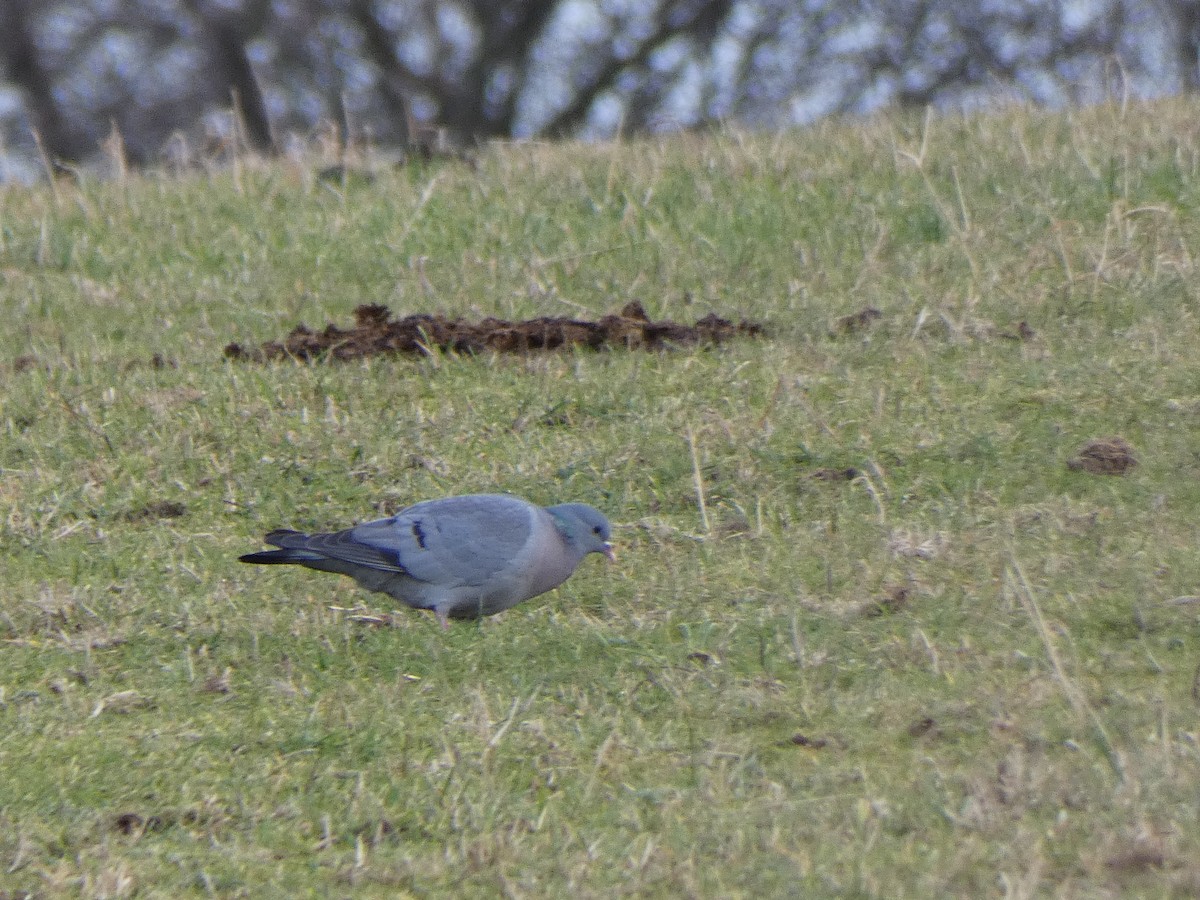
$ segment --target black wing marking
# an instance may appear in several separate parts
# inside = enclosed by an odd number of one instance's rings
[[[411,530],[419,548],[423,550],[427,550],[426,537],[425,533],[422,527],[422,523],[418,518],[412,522]]]

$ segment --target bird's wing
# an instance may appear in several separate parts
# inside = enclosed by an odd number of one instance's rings
[[[539,508],[518,499],[502,495],[479,495],[435,500],[417,504],[388,519],[365,523],[349,530],[353,542],[379,557],[388,558],[412,578],[441,586],[482,585],[499,576],[536,564],[537,548],[530,545]]]
[[[406,571],[395,552],[357,540],[354,535],[355,528],[336,532],[309,534],[283,530],[272,532],[265,537],[266,542],[291,552],[291,562],[304,562],[306,557],[313,559],[320,557],[377,570],[402,573]]]

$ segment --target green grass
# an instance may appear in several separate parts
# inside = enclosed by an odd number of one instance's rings
[[[494,147],[479,163],[380,172],[374,183],[322,184],[301,166],[245,163],[225,173],[2,189],[0,199],[0,897],[569,896],[1195,896],[1200,885],[1200,381],[1199,377],[1200,144],[1194,100],[1050,115],[1022,110],[971,118],[892,118],[779,134],[713,133],[618,145]],[[403,612],[389,629],[354,622],[352,608],[391,612],[392,602],[333,575],[238,565],[271,527],[343,527],[427,497],[490,490],[597,504],[617,523],[618,564],[591,558],[562,589],[483,622],[440,630],[430,615]],[[698,351],[372,360],[361,364],[233,364],[222,347],[277,338],[298,322],[346,324],[358,303],[471,316],[603,315],[634,298],[656,317],[692,320],[711,312],[766,321],[771,336]],[[1067,470],[1066,461],[1089,437],[1126,437],[1141,463],[1120,479]],[[836,320],[871,305],[883,314],[869,329],[845,335]],[[816,471],[851,467],[855,481],[816,480]]]

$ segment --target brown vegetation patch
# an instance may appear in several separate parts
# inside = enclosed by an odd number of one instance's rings
[[[921,738],[927,736],[937,736],[939,730],[936,720],[931,717],[926,716],[910,724],[907,729],[907,733],[910,737],[917,738]]]
[[[910,599],[910,592],[908,588],[901,586],[891,586],[884,595],[875,600],[868,603],[864,610],[864,615],[868,617],[877,617],[898,612],[905,608],[908,604]]]
[[[38,358],[31,354],[24,354],[15,358],[12,363],[12,369],[14,373],[19,373],[35,367],[39,364]]]
[[[830,482],[847,481],[852,481],[857,478],[862,474],[857,468],[851,467],[842,468],[824,467],[811,472],[808,477],[813,480]]]
[[[1023,320],[1018,323],[1015,333],[1002,332],[999,336],[1005,339],[1026,342],[1033,340],[1036,336],[1036,332],[1027,322]]]
[[[835,321],[833,331],[837,334],[848,335],[863,331],[882,318],[882,313],[878,308],[867,306],[855,313],[840,317]]]
[[[141,507],[127,511],[123,516],[126,521],[133,522],[153,521],[158,520],[176,518],[186,515],[187,507],[182,503],[175,501],[159,500],[152,501]]]
[[[125,835],[129,835],[149,831],[159,831],[166,827],[167,823],[161,816],[155,815],[144,816],[135,812],[126,812],[117,816],[113,821],[114,829]]]
[[[822,749],[828,746],[828,739],[821,737],[813,737],[800,733],[796,733],[789,738],[788,743],[795,746],[806,747],[812,749]]]
[[[124,835],[137,835],[149,832],[155,832],[178,826],[207,826],[211,827],[221,824],[227,817],[215,809],[200,808],[179,810],[165,809],[157,813],[135,811],[131,810],[116,815],[112,820],[112,829]]]
[[[1075,456],[1068,460],[1067,465],[1070,470],[1080,470],[1093,474],[1116,475],[1124,475],[1137,465],[1138,461],[1130,444],[1121,437],[1094,439],[1087,442]]]
[[[355,311],[355,326],[345,330],[331,323],[318,333],[300,324],[282,341],[268,341],[255,350],[231,342],[224,351],[227,358],[259,362],[284,359],[310,360],[325,357],[341,360],[355,360],[376,355],[426,354],[436,350],[464,353],[494,352],[520,354],[576,348],[599,349],[618,347],[629,349],[657,350],[678,347],[721,344],[737,336],[762,336],[764,325],[744,320],[736,323],[712,314],[688,325],[667,320],[652,322],[639,302],[633,301],[616,313],[607,315],[594,322],[556,317],[541,317],[517,322],[488,317],[478,322],[420,313],[393,320],[387,307],[375,304],[359,306]]]
[[[1104,860],[1106,867],[1115,871],[1126,872],[1143,872],[1148,870],[1163,869],[1177,865],[1165,852],[1162,847],[1143,843],[1139,843],[1125,849],[1114,852]]]
[[[218,674],[215,673],[206,678],[200,689],[205,693],[228,694],[232,692],[232,671],[231,667],[226,667],[224,671]]]

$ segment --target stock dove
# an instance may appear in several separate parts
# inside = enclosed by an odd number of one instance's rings
[[[552,589],[564,582],[589,553],[601,553],[613,560],[610,523],[599,510],[577,502],[543,508],[512,495],[481,494],[458,496],[420,502],[390,517],[331,533],[306,534],[289,530],[275,530],[265,536],[265,542],[278,548],[240,556],[242,562],[260,564],[296,564],[314,569],[349,575],[367,590],[385,593],[413,608],[432,610],[444,629],[450,618],[471,619],[495,614]]]

